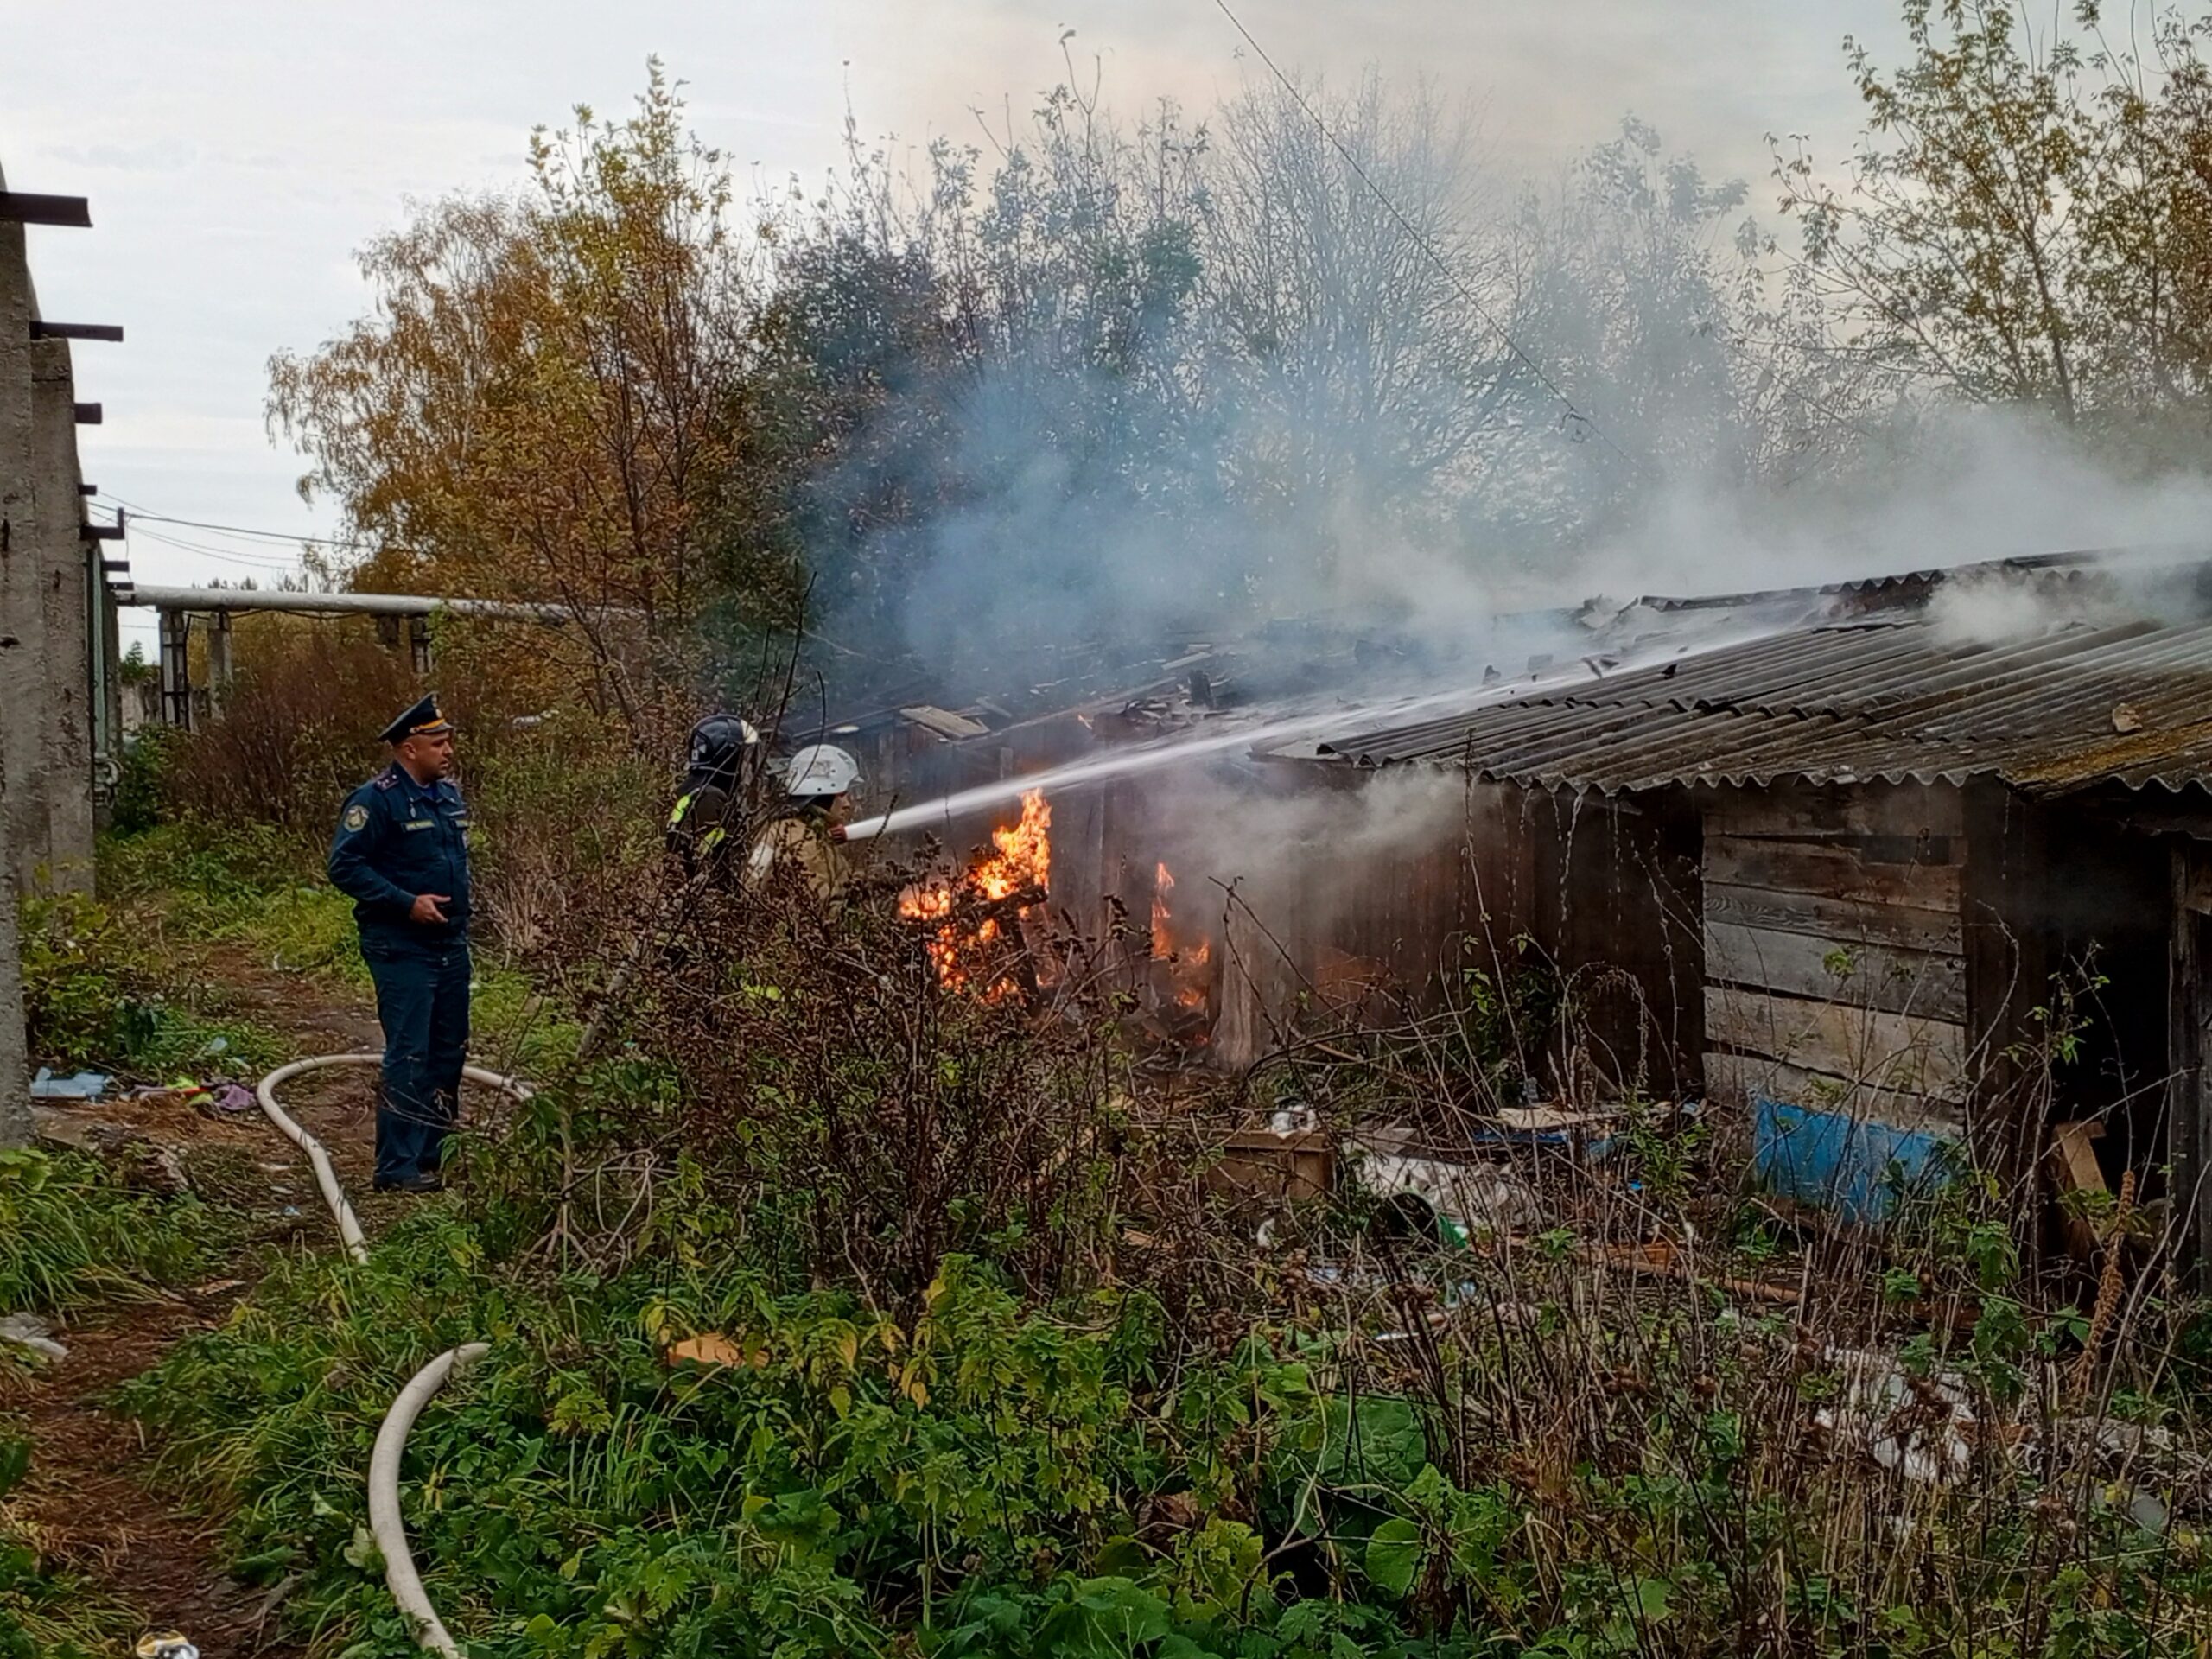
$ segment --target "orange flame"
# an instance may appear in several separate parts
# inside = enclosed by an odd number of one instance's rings
[[[1022,817],[1015,825],[991,832],[995,853],[967,873],[962,880],[973,893],[986,899],[1002,899],[1029,889],[1049,890],[1051,809],[1040,790],[1024,792]],[[1002,937],[999,918],[986,918],[967,934],[956,924],[944,921],[926,946],[942,983],[954,990],[971,989],[980,951]],[[910,919],[933,923],[949,916],[956,900],[953,883],[911,887],[899,898],[899,914]],[[993,1001],[1014,994],[1019,988],[1011,980],[1001,979],[981,993]],[[1031,909],[1025,906],[1016,914],[1026,918]]]
[[[1151,945],[1153,958],[1173,963],[1174,1000],[1180,1007],[1202,1012],[1208,1006],[1207,972],[1211,959],[1211,943],[1204,938],[1179,948],[1177,944],[1173,912],[1167,899],[1178,884],[1165,861],[1157,863],[1151,918]]]

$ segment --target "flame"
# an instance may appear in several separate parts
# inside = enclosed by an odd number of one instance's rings
[[[1016,824],[991,832],[995,852],[961,878],[970,892],[987,900],[1003,899],[1031,889],[1049,890],[1051,808],[1040,790],[1024,792],[1022,817]],[[972,989],[979,953],[1002,937],[1001,922],[995,917],[984,918],[969,933],[948,920],[956,899],[953,882],[910,887],[899,897],[899,914],[911,920],[941,923],[926,947],[943,985],[956,990]],[[1002,978],[980,992],[995,1001],[1018,992],[1014,982]],[[1023,906],[1016,916],[1026,918],[1032,907]]]
[[[1168,899],[1178,884],[1164,861],[1156,866],[1151,917],[1151,948],[1154,959],[1173,963],[1172,977],[1175,984],[1174,1001],[1179,1007],[1203,1013],[1209,1005],[1208,979],[1211,957],[1211,942],[1203,938],[1183,947],[1177,944],[1173,911]]]

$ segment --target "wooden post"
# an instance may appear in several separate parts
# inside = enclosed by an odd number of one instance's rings
[[[1977,1164],[2031,1203],[2037,1191],[2033,1177],[2041,1162],[2046,1123],[2024,1120],[2033,1094],[2031,1072],[2018,1057],[2044,1034],[2033,1014],[2050,995],[2044,824],[2038,810],[1994,779],[1967,785],[1963,802],[1966,845],[1961,887],[1961,928],[1965,976],[1967,1051],[1974,1072],[1967,1128]]]
[[[2203,959],[2209,911],[2212,911],[2212,860],[2193,840],[2176,837],[2171,855],[2173,893],[2168,1046],[2168,1147],[2171,1168],[2171,1204],[2177,1263],[2183,1283],[2201,1292],[2212,1280],[2212,1116],[2208,1116],[2203,1063],[2208,1014]]]
[[[411,652],[413,671],[417,677],[428,677],[434,666],[431,633],[428,617],[418,616],[409,619],[409,638]]]

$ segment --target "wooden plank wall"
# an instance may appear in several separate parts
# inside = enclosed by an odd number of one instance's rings
[[[1901,1127],[1955,1129],[1969,1093],[1967,970],[1961,918],[1967,828],[1960,792],[1948,786],[1868,785],[1845,789],[1781,786],[1726,792],[1706,810],[1704,849],[1706,1084],[1718,1097],[1741,1099],[1756,1092],[1815,1109],[1843,1110]]]

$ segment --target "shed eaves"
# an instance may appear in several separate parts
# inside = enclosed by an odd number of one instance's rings
[[[1607,793],[1685,784],[1764,784],[1789,777],[1817,781],[1951,781],[1993,773],[2032,793],[2062,793],[2107,781],[2177,790],[2212,782],[2212,626],[2077,627],[2002,645],[1954,645],[1927,621],[1862,623],[1742,640],[1605,677],[1501,686],[1452,716],[1331,741],[1319,752],[1368,767],[1417,761],[1465,763],[1483,777],[1549,787],[1593,788]]]

